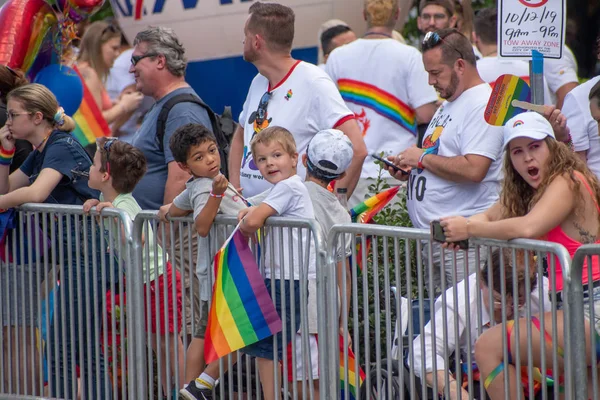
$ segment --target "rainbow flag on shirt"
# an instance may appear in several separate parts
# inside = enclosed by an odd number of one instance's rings
[[[340,334],[339,338],[340,348],[340,391],[342,400],[351,399],[357,399],[357,393],[362,385],[365,378],[365,373],[359,365],[357,374],[357,369],[355,356],[350,347],[348,347],[348,364],[347,368],[348,378],[348,393],[346,396],[345,389],[346,385],[345,376],[346,366],[344,362],[344,353],[343,338]],[[357,387],[357,382],[359,386]]]
[[[416,136],[417,132],[417,126],[415,110],[393,95],[373,85],[362,82],[349,79],[338,79],[338,87],[343,99],[348,102],[367,107],[377,113],[401,126]]]
[[[91,143],[95,143],[97,138],[105,136],[110,136],[111,132],[110,128],[104,118],[101,111],[76,66],[73,66],[73,68],[81,78],[84,93],[80,107],[72,117],[76,123],[76,128],[72,133],[83,147]]]
[[[254,257],[249,247],[247,238],[246,239],[237,228],[214,257],[215,279],[204,345],[205,359],[207,364],[235,351],[275,334],[282,330],[282,323],[265,285]]]

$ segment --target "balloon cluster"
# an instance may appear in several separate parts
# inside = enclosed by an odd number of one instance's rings
[[[0,10],[0,64],[23,71],[31,80],[45,85],[53,92],[68,115],[72,115],[78,109],[83,97],[83,89],[81,79],[72,69],[60,65],[65,50],[70,47],[72,40],[76,38],[76,24],[89,17],[102,7],[106,0],[24,0],[8,0]]]
[[[101,8],[105,0],[43,0],[8,0],[0,10],[0,64],[24,71],[32,80],[40,70],[49,65],[60,62],[63,50],[76,36],[75,24],[90,16]]]

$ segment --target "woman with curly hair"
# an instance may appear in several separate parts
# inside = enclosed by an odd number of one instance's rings
[[[600,221],[600,183],[577,154],[555,139],[552,126],[545,118],[536,113],[523,113],[509,120],[504,127],[504,141],[506,149],[504,164],[505,176],[499,202],[483,213],[469,218],[459,217],[442,218],[442,223],[448,242],[454,242],[473,237],[481,237],[509,240],[515,238],[528,238],[543,239],[563,245],[572,256],[582,244],[599,243]],[[558,353],[559,371],[553,371],[557,377],[563,369],[562,350],[564,343],[564,313],[559,310],[553,320],[553,313],[546,314],[544,327],[537,324],[531,327],[531,338],[527,337],[528,326],[533,321],[522,319],[516,322],[520,325],[519,336],[507,332],[507,345],[503,340],[505,327],[501,325],[494,327],[482,335],[477,342],[475,353],[477,364],[491,399],[517,398],[517,391],[522,390],[517,382],[517,374],[512,358],[517,345],[520,350],[520,364],[527,365],[530,361],[542,370],[552,369],[554,351]],[[596,369],[592,364],[591,334],[600,332],[600,267],[595,257],[591,266],[584,264],[583,277],[586,321],[585,325],[586,351],[590,373]],[[560,264],[556,262],[556,270],[550,273],[550,287],[559,293],[563,290],[563,278]],[[549,340],[554,319],[557,324],[555,342],[558,348],[553,348],[553,340]],[[508,375],[510,393],[505,393],[503,374]],[[540,365],[542,351],[546,353],[546,365]],[[595,307],[595,321],[590,321],[591,307]],[[503,345],[509,349],[505,367]],[[592,282],[588,282],[588,267],[592,269]],[[533,353],[532,360],[528,360],[528,345]]]

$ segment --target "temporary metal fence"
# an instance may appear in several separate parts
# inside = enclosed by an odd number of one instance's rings
[[[599,332],[600,326],[600,288],[594,282],[593,268],[597,270],[600,261],[600,245],[594,244],[580,246],[574,256],[570,280],[569,315],[568,319],[571,333],[572,357],[575,362],[573,367],[575,394],[575,399],[600,399],[600,386],[598,374],[598,369],[600,342]],[[583,275],[583,268],[587,266],[587,275]],[[583,277],[590,284],[582,285]],[[597,283],[599,277],[595,276]]]
[[[340,315],[342,327],[348,327],[355,359],[353,367],[341,371],[341,379],[349,390],[351,384],[359,386],[358,374],[352,383],[349,370],[362,366],[366,375],[359,398],[417,399],[437,398],[438,393],[445,398],[486,398],[477,369],[474,368],[475,341],[485,330],[494,332],[498,340],[488,351],[503,354],[492,368],[504,362],[505,371],[508,371],[507,331],[505,328],[488,329],[497,324],[505,327],[512,310],[523,320],[515,324],[510,335],[513,339],[525,334],[525,349],[512,346],[512,359],[517,369],[530,377],[536,376],[532,366],[543,364],[541,376],[548,376],[548,370],[559,371],[564,363],[564,381],[557,376],[555,385],[548,385],[545,378],[535,389],[532,378],[529,387],[505,398],[558,398],[564,389],[567,399],[574,393],[570,346],[564,345],[564,362],[556,344],[562,334],[568,344],[570,332],[565,323],[563,330],[557,327],[562,322],[555,311],[560,308],[555,289],[548,287],[545,273],[556,283],[556,266],[562,266],[566,292],[570,288],[570,256],[562,246],[534,240],[495,241],[495,240],[471,239],[468,261],[464,261],[465,251],[444,250],[430,240],[430,231],[384,226],[347,224],[334,226],[328,238],[329,263],[340,247],[344,248],[351,239],[351,263],[339,262],[340,281],[351,284],[351,302],[346,297],[346,290],[340,290],[342,310],[338,312],[336,301],[329,303],[329,315]],[[531,317],[539,313],[538,320],[551,338],[552,356],[534,357],[533,348],[540,343]],[[350,353],[345,339],[341,356],[348,367]],[[330,336],[337,335],[335,318],[328,320]],[[511,388],[506,374],[500,379],[507,394]],[[443,278],[443,271],[435,271],[445,264],[448,282]],[[482,279],[482,268],[488,268],[487,282]],[[329,282],[328,291],[336,291],[335,283]],[[436,288],[435,272],[442,272]],[[473,274],[461,283],[459,276]]]
[[[14,228],[3,240],[1,247],[0,305],[2,309],[3,323],[0,340],[3,346],[0,352],[0,392],[22,395],[45,395],[62,398],[110,399],[119,397],[126,387],[116,384],[126,379],[119,373],[125,370],[128,357],[126,344],[117,340],[118,331],[128,326],[131,331],[136,330],[120,318],[117,311],[110,307],[124,287],[123,277],[127,275],[132,238],[131,225],[124,212],[117,210],[105,210],[100,219],[94,211],[91,216],[83,214],[82,207],[42,204],[31,204],[21,207],[14,215]],[[2,216],[8,224],[9,213]]]
[[[516,369],[533,378],[535,364],[547,366],[539,370],[542,382],[517,392],[514,398],[532,397],[543,398],[584,398],[587,372],[581,275],[582,258],[600,252],[596,247],[582,246],[572,265],[565,248],[547,242],[526,240],[502,241],[471,239],[468,261],[464,261],[465,252],[444,250],[431,241],[428,230],[353,224],[335,226],[325,242],[315,221],[271,217],[256,239],[252,248],[262,272],[266,263],[297,266],[301,279],[290,291],[299,291],[300,314],[290,305],[291,326],[284,328],[284,341],[300,327],[298,338],[291,341],[290,357],[281,358],[281,379],[277,363],[272,367],[279,388],[291,398],[316,398],[340,398],[340,384],[347,395],[356,387],[355,398],[392,399],[435,398],[468,389],[469,398],[486,398],[484,389],[473,366],[477,352],[476,339],[498,336],[497,347],[490,346],[489,354],[502,353],[500,360],[509,371],[507,339],[524,335],[526,346],[510,349]],[[176,399],[177,389],[204,369],[188,358],[199,314],[208,312],[194,296],[204,286],[212,289],[213,256],[238,223],[235,217],[218,216],[205,242],[195,249],[198,237],[191,217],[173,219],[169,224],[159,223],[156,212],[140,212],[133,224],[121,210],[104,209],[101,217],[83,215],[81,207],[46,205],[26,205],[18,210],[18,226],[0,246],[0,302],[3,312],[3,329],[0,333],[0,393],[90,399]],[[219,361],[216,394],[219,398],[262,398],[256,360],[237,352]],[[168,315],[170,303],[175,327],[173,335],[146,333],[153,323],[160,333],[158,319],[146,322],[154,304],[155,313]],[[313,255],[316,269],[316,305],[307,306],[312,295],[307,266]],[[565,287],[561,294],[545,284],[545,273],[553,283],[560,264]],[[550,338],[545,343],[530,318],[544,308],[550,312],[537,317]],[[314,364],[315,345],[318,349],[318,381],[301,369]],[[523,318],[510,333],[493,325],[506,326],[513,312]],[[318,336],[311,335],[311,306],[316,313]],[[284,291],[283,281],[271,286],[271,298]],[[498,378],[507,394],[511,388],[507,373]],[[480,268],[493,264],[486,282]],[[534,354],[541,342],[551,353]],[[196,271],[199,260],[207,266],[208,272]],[[559,352],[560,336],[564,337],[564,359]],[[598,381],[593,379],[590,388],[598,395]],[[181,301],[176,283],[178,275],[182,281]],[[563,322],[559,301],[569,321]],[[360,369],[364,371],[364,384],[360,385]],[[150,293],[166,293],[165,300]],[[595,348],[596,338],[592,335],[591,348]],[[475,275],[460,283],[471,271]]]

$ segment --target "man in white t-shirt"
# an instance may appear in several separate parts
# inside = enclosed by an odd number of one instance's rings
[[[544,58],[544,76],[548,83],[551,93],[551,97],[557,108],[561,109],[566,95],[578,85],[577,64],[575,57],[571,50],[565,45],[563,49],[562,59],[556,59]]]
[[[600,179],[600,139],[598,127],[598,123],[592,116],[590,109],[590,105],[589,96],[591,88],[600,80],[600,75],[578,86],[568,93],[565,97],[564,103],[561,111],[567,119],[567,124],[572,138],[574,149],[586,162],[591,171]]]
[[[420,52],[413,47],[402,44],[391,37],[399,14],[397,0],[391,0],[384,6],[376,8],[377,13],[371,14],[372,8],[366,8],[364,14],[367,24],[367,31],[363,37],[332,52],[326,65],[326,71],[337,85],[346,104],[355,115],[361,130],[369,154],[362,168],[361,179],[349,201],[350,208],[360,203],[368,196],[368,187],[378,175],[379,169],[370,155],[374,153],[378,154],[382,152],[389,156],[417,143],[418,125],[424,132],[436,109],[437,93],[429,84]],[[392,180],[387,171],[382,178]]]
[[[474,19],[474,23],[473,42],[483,56],[477,60],[477,68],[480,76],[484,81],[489,83],[493,87],[495,82],[501,75],[508,74],[515,75],[521,78],[530,84],[529,65],[527,61],[504,58],[498,58],[497,49],[497,20],[498,16],[496,7],[488,7],[490,8],[480,9]],[[553,104],[552,102],[550,90],[544,78],[544,99],[543,104],[549,105]]]
[[[324,129],[335,128],[344,132],[352,142],[354,150],[353,162],[348,169],[348,176],[337,183],[338,187],[346,187],[351,194],[357,183],[366,153],[366,148],[353,113],[348,109],[335,85],[323,70],[314,65],[293,59],[290,54],[294,35],[294,13],[291,8],[279,4],[255,2],[249,9],[250,13],[245,25],[244,59],[257,67],[259,73],[252,82],[239,119],[239,126],[234,135],[231,146],[230,161],[230,181],[235,187],[242,188],[245,196],[252,196],[272,187],[260,174],[250,151],[250,142],[254,134],[269,126],[281,126],[287,128],[294,136],[299,154],[304,154],[309,141],[317,132]],[[298,174],[304,177],[305,171],[301,163],[298,167]]]
[[[502,127],[489,126],[484,119],[484,113],[491,91],[490,86],[481,79],[477,71],[475,58],[469,40],[458,31],[452,29],[434,32],[426,36],[423,42],[423,60],[430,81],[445,101],[437,111],[428,127],[423,143],[423,148],[410,147],[395,157],[388,157],[404,170],[412,169],[408,178],[399,172],[394,175],[397,179],[408,180],[407,206],[410,218],[415,227],[429,229],[430,222],[448,213],[470,216],[486,210],[498,199],[501,170],[501,159],[503,140]],[[432,264],[424,263],[426,276],[431,271],[435,293],[441,289],[441,279],[445,279],[446,286],[451,285],[454,265],[450,253],[446,253],[442,277],[439,266],[442,259],[442,249],[436,242],[432,249]],[[474,251],[458,251],[456,255],[456,283],[477,269]],[[429,241],[424,246],[423,257],[429,259]]]

